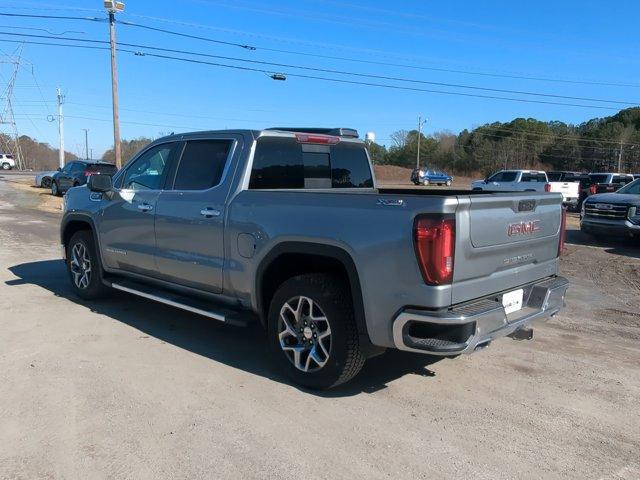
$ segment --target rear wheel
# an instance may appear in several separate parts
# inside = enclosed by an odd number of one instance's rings
[[[91,300],[100,298],[109,292],[109,288],[102,283],[102,270],[100,262],[94,242],[92,232],[85,230],[81,230],[73,235],[67,246],[66,255],[66,262],[73,290],[79,296],[84,299]]]
[[[9,170],[11,169],[11,165],[10,164],[5,162],[6,163],[2,163],[2,169],[5,170]]]
[[[270,348],[280,366],[294,382],[306,387],[316,389],[324,389],[336,386],[352,379],[360,370],[364,364],[365,358],[360,349],[359,340],[349,288],[345,282],[337,277],[325,274],[308,274],[294,277],[284,282],[275,293],[270,306],[268,320],[268,332]]]

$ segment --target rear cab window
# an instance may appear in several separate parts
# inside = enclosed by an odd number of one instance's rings
[[[308,189],[373,188],[373,177],[364,145],[358,142],[340,141],[334,145],[306,143],[299,143],[295,138],[263,136],[257,140],[250,180],[249,189]]]
[[[594,183],[608,183],[609,175],[607,174],[591,174],[593,175],[589,175],[590,180]]]
[[[109,175],[114,175],[117,171],[116,166],[111,164],[88,164],[86,171],[90,173],[97,173]]]

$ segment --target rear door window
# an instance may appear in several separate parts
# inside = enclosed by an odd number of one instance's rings
[[[229,140],[193,140],[186,143],[176,172],[173,190],[205,190],[218,185],[221,181],[222,177],[228,158],[232,142]]]
[[[504,182],[515,182],[517,178],[518,172],[513,172],[509,171],[507,172],[503,172],[501,181]]]
[[[523,173],[521,178],[521,182],[546,182],[547,180],[545,174],[541,173]]]

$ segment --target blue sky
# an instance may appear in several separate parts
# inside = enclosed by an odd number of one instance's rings
[[[275,2],[252,0],[199,0],[165,1],[129,0],[119,19],[229,42],[257,46],[255,51],[118,25],[118,41],[248,59],[426,81],[640,103],[640,41],[637,36],[638,2],[555,1],[521,2],[444,2],[409,0],[384,1],[282,0]],[[419,113],[428,118],[426,132],[447,130],[455,132],[488,122],[523,117],[578,123],[593,117],[613,114],[616,110],[598,109],[594,105],[617,108],[625,105],[560,99],[556,101],[593,105],[587,108],[516,102],[382,88],[290,77],[285,81],[274,81],[264,74],[122,53],[118,56],[122,138],[155,137],[172,132],[206,129],[282,126],[347,126],[376,133],[379,143],[387,143],[394,130],[415,128]],[[85,127],[89,129],[90,147],[95,158],[112,145],[109,51],[25,45],[22,55],[26,61],[18,74],[14,102],[19,132],[57,146],[57,124],[46,119],[55,112],[55,89],[59,84],[66,94],[65,125],[67,150],[83,155]],[[2,32],[38,35],[62,34],[67,37],[108,40],[108,28],[105,22],[71,21],[1,17]],[[100,0],[22,1],[4,0],[0,12],[28,14],[104,17]],[[243,64],[255,68],[446,91],[492,95],[485,91],[316,73],[290,68]],[[410,66],[380,65],[263,50],[272,49]],[[11,65],[0,63],[0,86],[4,87],[11,73]],[[19,45],[0,41],[1,52],[11,54]],[[541,77],[555,81],[509,78],[503,76]],[[242,66],[239,61],[205,60]],[[442,72],[434,69],[460,70],[467,73]],[[535,96],[493,94],[531,99]]]

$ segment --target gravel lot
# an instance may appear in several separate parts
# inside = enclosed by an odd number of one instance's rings
[[[480,354],[438,361],[424,356],[389,352],[370,361],[357,379],[341,389],[327,393],[307,392],[289,384],[272,366],[259,328],[237,329],[124,294],[115,294],[109,301],[86,303],[72,296],[58,246],[59,211],[44,204],[38,190],[14,185],[32,178],[0,174],[0,301],[2,333],[0,337],[0,479],[182,478],[427,478],[526,479],[559,478],[639,480],[640,474],[640,247],[625,243],[597,244],[579,233],[575,217],[569,222],[568,251],[563,260],[563,272],[572,282],[564,312],[536,330],[534,342],[498,341]]]

